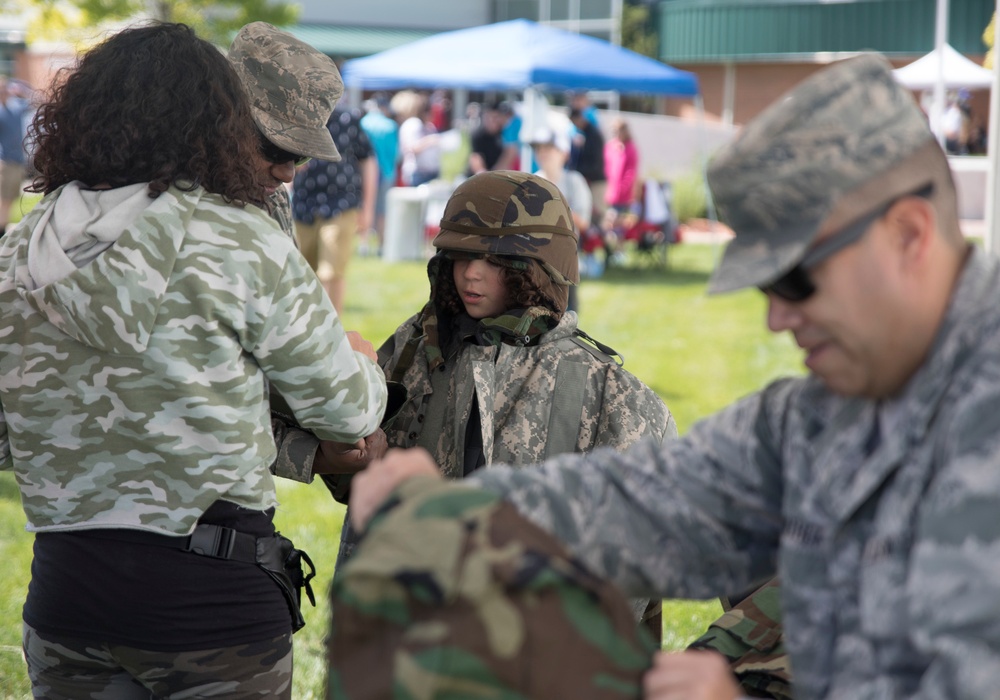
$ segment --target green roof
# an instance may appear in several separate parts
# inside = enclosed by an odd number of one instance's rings
[[[332,57],[352,58],[366,56],[399,46],[437,33],[444,30],[424,30],[389,28],[365,26],[348,26],[304,23],[288,27],[287,31],[322,52]]]
[[[835,2],[810,0],[661,0],[658,6],[660,59],[668,63],[703,62],[808,60],[817,54],[875,50],[891,56],[917,56],[934,49],[936,0],[839,0]],[[950,2],[948,42],[963,54],[983,54],[987,50],[981,39],[995,8],[995,0],[962,0]]]

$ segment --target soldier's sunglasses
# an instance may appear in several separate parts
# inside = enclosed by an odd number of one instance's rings
[[[809,250],[797,264],[782,276],[773,282],[757,287],[766,294],[772,294],[784,300],[795,303],[804,301],[814,295],[817,288],[809,273],[809,270],[838,252],[860,240],[874,222],[880,218],[901,198],[894,199],[833,235],[826,238]],[[932,184],[906,196],[915,196],[927,199],[933,192]]]
[[[277,165],[292,162],[296,168],[310,161],[311,157],[307,156],[298,155],[282,149],[273,143],[262,134],[259,134],[259,146],[262,156],[269,162]]]

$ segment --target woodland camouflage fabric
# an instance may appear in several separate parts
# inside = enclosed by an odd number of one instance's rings
[[[385,407],[385,379],[379,367],[351,349],[331,303],[301,255],[262,210],[232,206],[199,187],[187,192],[173,187],[155,199],[102,255],[57,282],[36,288],[26,268],[31,233],[49,214],[60,191],[48,195],[0,244],[0,465],[16,472],[30,531],[99,527],[141,528],[171,534],[189,534],[201,514],[218,498],[260,511],[277,505],[269,467],[276,457],[265,393],[265,380],[286,399],[297,422],[323,439],[353,442],[375,431]]]
[[[627,602],[613,587],[588,573],[554,539],[519,516],[510,505],[480,490],[425,477],[406,483],[372,521],[358,553],[336,576],[331,589],[332,626],[328,642],[328,697],[335,700],[483,698],[583,700],[641,698],[641,674],[650,666],[654,645],[644,630],[635,625]]]
[[[522,514],[560,539],[598,575],[607,577],[628,595],[707,598],[743,589],[780,571],[782,620],[796,698],[994,698],[1000,685],[1000,576],[996,570],[1000,545],[1000,325],[1000,261],[973,247],[933,346],[923,364],[891,406],[833,395],[814,377],[779,381],[693,426],[683,437],[662,443],[641,442],[623,454],[610,451],[561,456],[531,468],[494,467],[471,476],[471,483],[508,498]]]
[[[532,258],[537,259],[557,284],[566,285],[579,283],[576,234],[568,204],[556,186],[541,177],[519,171],[491,171],[474,175],[458,186],[448,201],[440,223],[441,232],[433,239],[433,245],[440,249]]]
[[[707,632],[690,645],[688,649],[699,649],[717,651],[729,659],[730,667],[744,689],[753,697],[776,698],[780,700],[791,700],[791,670],[782,635],[778,579],[772,579],[711,624]]]
[[[275,700],[292,700],[293,655],[291,634],[229,647],[191,651],[149,651],[116,644],[93,643],[77,638],[44,636],[25,623],[23,635],[23,647],[33,688],[33,698],[72,698],[76,700],[106,700],[110,698],[134,697],[142,682],[147,697],[177,700],[217,697],[220,690],[239,689],[240,697],[271,698]],[[123,677],[123,666],[135,680],[127,683]],[[80,670],[78,676],[65,670],[67,666]],[[86,674],[90,683],[81,682]]]

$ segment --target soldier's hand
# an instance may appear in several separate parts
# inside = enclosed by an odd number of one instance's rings
[[[643,697],[647,700],[736,700],[742,696],[742,692],[731,671],[727,659],[720,654],[712,651],[687,651],[674,653],[658,652],[654,657],[653,666],[643,677]]]
[[[347,331],[346,336],[353,350],[360,352],[368,357],[373,361],[377,363],[377,355],[371,342],[367,340],[359,333],[355,331]]]
[[[405,480],[417,476],[430,476],[441,478],[441,474],[429,453],[420,447],[410,449],[392,449],[387,452],[385,458],[373,461],[368,467],[357,475],[352,481],[348,512],[353,526],[360,532],[364,529],[371,517],[395,488]]]
[[[361,471],[373,460],[384,456],[387,446],[386,434],[380,429],[376,431],[364,439],[352,444],[333,441],[321,441],[313,464],[313,474],[352,474]]]

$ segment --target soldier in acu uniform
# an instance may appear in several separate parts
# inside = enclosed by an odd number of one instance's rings
[[[35,188],[46,196],[0,243],[0,467],[15,472],[29,531],[35,533],[32,575],[24,608],[24,650],[34,694],[39,698],[258,697],[291,698],[292,631],[301,625],[293,546],[274,531],[276,495],[270,467],[276,458],[265,385],[279,392],[296,422],[322,439],[353,444],[374,432],[385,408],[385,378],[373,360],[352,349],[328,297],[289,238],[262,210],[263,198],[253,160],[260,144],[242,86],[226,58],[182,24],[156,24],[122,31],[86,54],[40,109],[32,129],[37,140]]]
[[[805,353],[807,377],[779,380],[699,423],[678,440],[640,442],[624,454],[607,451],[557,457],[533,468],[495,466],[472,477],[473,484],[507,498],[518,511],[565,542],[571,552],[630,595],[707,598],[753,587],[780,573],[781,612],[795,698],[995,698],[1000,687],[1000,578],[997,574],[1000,524],[1000,261],[965,242],[959,227],[956,192],[946,157],[909,92],[897,84],[884,57],[867,54],[836,64],[811,77],[751,122],[713,158],[707,175],[716,202],[735,234],[710,285],[715,293],[756,286],[767,296],[769,329],[790,332]],[[647,698],[713,697],[731,700],[740,694],[721,654],[688,651],[658,655],[644,682]],[[360,526],[398,483],[410,476],[439,473],[426,452],[393,452],[358,476],[352,486],[351,515]]]
[[[294,227],[286,184],[292,182],[296,167],[313,158],[336,161],[341,158],[326,124],[343,92],[343,83],[335,63],[328,57],[290,34],[263,22],[252,22],[241,29],[229,49],[228,56],[247,93],[253,118],[259,133],[259,149],[253,160],[266,195],[271,216],[295,244]],[[278,453],[271,470],[278,476],[309,483],[315,474],[353,472],[364,467],[372,457],[382,455],[386,446],[381,429],[354,444],[348,445],[332,441],[322,441],[296,424],[286,409],[284,400],[272,394],[272,403],[279,407],[272,415],[271,420]],[[359,349],[368,345],[355,331],[347,331],[347,338]]]

